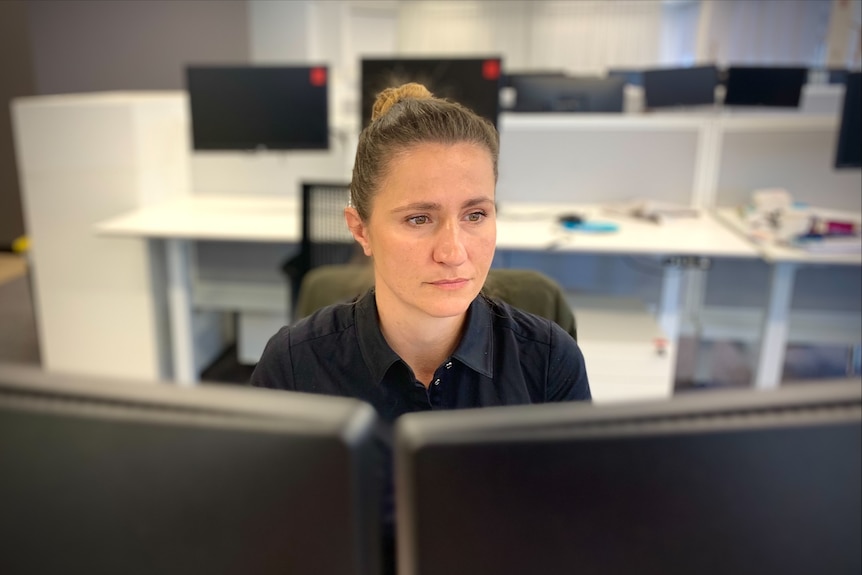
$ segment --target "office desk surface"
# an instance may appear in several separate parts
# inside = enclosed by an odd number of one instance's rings
[[[751,243],[723,225],[709,212],[701,212],[699,216],[672,219],[660,224],[623,215],[609,213],[600,205],[556,204],[532,204],[519,202],[501,205],[498,214],[497,249],[528,250],[540,250],[605,254],[682,255],[717,257],[756,258],[759,253]],[[589,222],[606,222],[619,226],[615,232],[570,231],[556,221],[561,214],[577,214]]]
[[[802,249],[784,245],[772,241],[756,242],[747,239],[755,246],[765,261],[772,263],[790,263],[822,265],[862,265],[862,251],[850,253],[840,253],[810,252]],[[742,237],[748,237],[748,230],[744,221],[740,216],[737,208],[730,208],[724,207],[714,210],[718,219]],[[862,214],[849,212],[842,212],[831,210],[817,210],[819,214],[858,222],[862,221]],[[862,246],[862,238],[857,240]]]
[[[191,383],[196,379],[193,357],[191,266],[188,244],[193,241],[233,241],[294,243],[300,240],[300,203],[292,198],[255,197],[190,196],[182,199],[140,209],[98,224],[95,231],[100,235],[160,239],[166,240],[169,294],[175,379]],[[661,225],[624,216],[608,214],[598,205],[516,203],[502,205],[498,220],[497,247],[503,249],[608,255],[620,254],[661,256],[688,255],[723,257],[756,258],[759,254],[752,244],[717,221],[711,213],[701,213],[699,217],[678,219]],[[658,324],[668,339],[675,341],[678,333],[681,269],[670,265],[665,268]],[[566,230],[558,221],[558,215],[576,213],[588,220],[614,222],[618,227],[617,231],[605,233],[590,233]]]
[[[575,252],[603,254],[683,255],[750,258],[758,257],[760,252],[749,240],[719,222],[713,213],[703,212],[697,217],[675,219],[659,224],[606,212],[600,205],[522,203],[501,204],[497,221],[497,249]],[[280,197],[204,196],[199,194],[139,209],[98,224],[95,231],[101,235],[171,239],[239,241],[293,243],[300,240],[300,208],[298,199]],[[575,213],[589,221],[614,223],[619,228],[612,232],[591,232],[566,230],[557,220],[558,215]]]
[[[170,239],[244,241],[254,242],[297,243],[301,236],[299,200],[293,198],[257,196],[213,196],[193,195],[139,209],[97,224],[96,231],[100,235]]]

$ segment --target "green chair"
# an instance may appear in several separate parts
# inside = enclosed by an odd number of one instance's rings
[[[517,308],[554,321],[575,339],[577,339],[576,322],[573,312],[565,297],[565,293],[558,283],[542,273],[533,270],[496,268],[490,270],[483,289],[487,296],[504,301]],[[373,267],[365,264],[345,264],[341,265],[327,265],[314,268],[305,273],[299,291],[294,318],[298,320],[327,305],[351,300],[367,291],[374,284]]]

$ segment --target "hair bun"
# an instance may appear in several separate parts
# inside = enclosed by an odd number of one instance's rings
[[[373,106],[371,121],[373,121],[385,114],[396,104],[406,99],[428,99],[433,97],[431,93],[424,85],[416,83],[407,83],[400,86],[387,88],[378,94]]]

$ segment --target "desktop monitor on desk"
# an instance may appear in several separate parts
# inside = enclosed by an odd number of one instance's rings
[[[847,73],[845,84],[845,91],[840,123],[835,162],[835,168],[857,168],[862,167],[862,114],[859,113],[862,106],[862,73],[858,72]]]
[[[150,574],[155,573],[222,574],[316,573],[377,575],[380,568],[380,510],[372,432],[376,423],[372,407],[354,400],[256,389],[184,389],[124,382],[94,382],[81,378],[49,376],[36,371],[0,367],[0,541],[0,573]]]
[[[862,565],[862,387],[858,382],[846,385],[796,386],[772,391],[706,392],[661,402],[621,405],[549,404],[402,416],[396,427],[396,499],[400,575],[524,574],[603,574],[659,573],[666,575],[749,573],[859,573]]]
[[[595,113],[609,112],[618,113],[623,111],[625,79],[618,77],[582,77],[568,76],[564,77],[522,76],[511,79],[512,86],[515,90],[515,103],[512,112],[572,112]]]
[[[499,110],[499,97],[502,60],[498,55],[484,58],[364,58],[361,62],[361,119],[363,128],[371,122],[372,108],[378,94],[385,89],[410,82],[422,83],[434,96],[454,100],[497,125]]]
[[[326,66],[292,66],[288,67],[252,66],[223,67],[219,66],[192,66],[185,69],[191,116],[193,149],[198,150],[324,150],[329,148],[328,115],[328,72]]]
[[[827,75],[826,80],[828,84],[834,84],[843,85],[846,83],[847,77],[850,71],[844,68],[829,68],[825,71]]]
[[[666,107],[712,105],[715,101],[715,89],[718,83],[718,69],[714,66],[697,66],[699,67],[656,69],[643,71],[643,83],[646,109],[650,109]]]
[[[501,87],[506,88],[514,87],[515,84],[522,78],[534,78],[538,77],[551,78],[560,78],[567,77],[567,72],[560,70],[522,70],[511,71],[507,70],[501,77]]]
[[[754,67],[732,66],[727,69],[726,76],[726,89],[724,104],[728,106],[743,106],[788,107],[795,108],[799,106],[803,86],[807,81],[809,70],[805,67]]]

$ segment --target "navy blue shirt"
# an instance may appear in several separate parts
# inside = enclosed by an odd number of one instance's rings
[[[373,405],[382,419],[391,422],[404,413],[437,409],[452,409],[592,399],[583,356],[574,339],[554,322],[522,311],[503,302],[479,295],[469,306],[462,339],[452,355],[438,367],[428,388],[417,381],[411,369],[388,345],[380,329],[374,293],[373,288],[354,302],[327,306],[292,326],[283,328],[270,339],[251,378],[253,386],[358,398]]]

